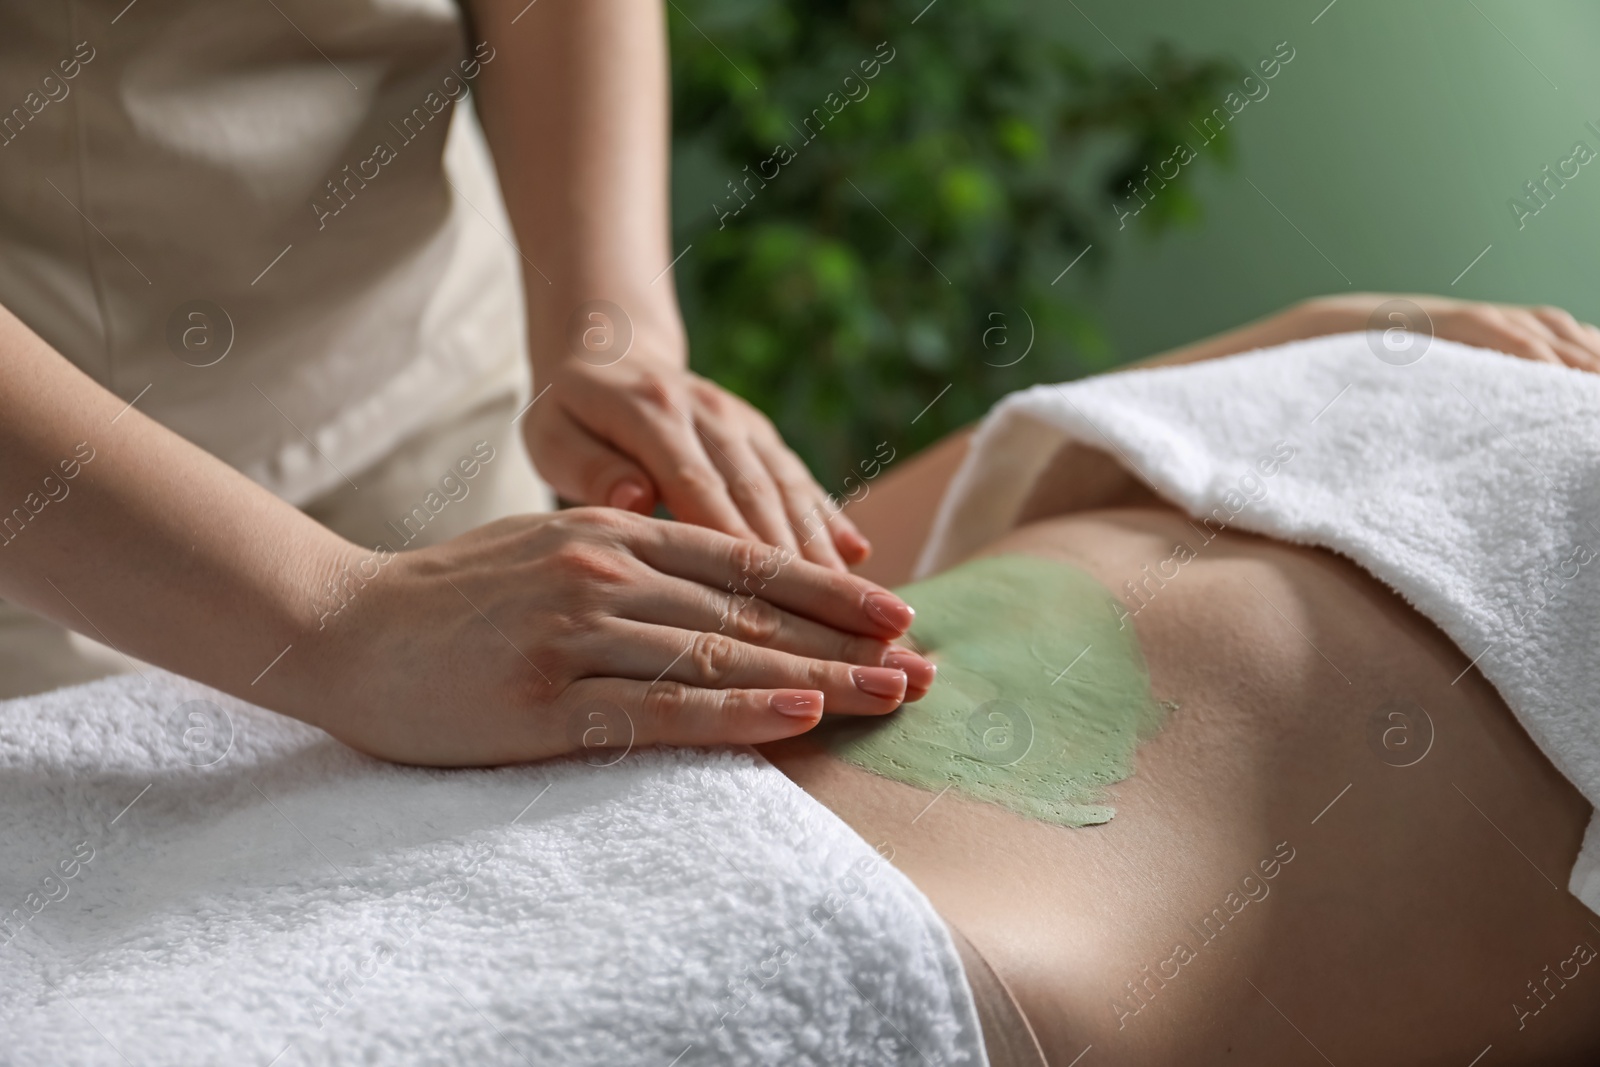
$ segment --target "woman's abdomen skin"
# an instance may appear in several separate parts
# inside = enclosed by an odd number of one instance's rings
[[[803,738],[762,749],[771,760],[874,844],[889,843],[897,864],[978,947],[1015,992],[1054,1065],[1130,1064],[1467,1064],[1492,1044],[1482,1064],[1581,1062],[1600,1045],[1600,960],[1578,964],[1583,943],[1600,950],[1600,921],[1564,889],[1591,809],[1530,742],[1495,692],[1445,636],[1364,571],[1334,554],[1225,531],[1207,544],[1179,513],[1160,507],[1080,512],[1019,528],[985,550],[1054,556],[1087,570],[1115,593],[1128,579],[1144,583],[1143,606],[1132,616],[1157,698],[1178,704],[1163,730],[1137,750],[1134,776],[1109,791],[1118,815],[1102,827],[1066,828],[1029,820],[998,807],[895,783],[842,763]],[[1169,564],[1179,540],[1196,550],[1194,560]]]

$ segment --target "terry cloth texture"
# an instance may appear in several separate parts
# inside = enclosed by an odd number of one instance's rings
[[[483,1064],[961,1064],[986,1066],[974,1004],[949,933],[924,896],[868,843],[750,750],[589,750],[586,757],[491,771],[402,768],[362,756],[308,726],[153,670],[0,704],[0,1062],[75,1064]]]

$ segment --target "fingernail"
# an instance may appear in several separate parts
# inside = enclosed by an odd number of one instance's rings
[[[648,496],[647,490],[636,482],[632,481],[623,481],[612,489],[608,502],[610,506],[625,510],[636,511]]]
[[[858,689],[869,695],[887,699],[902,700],[907,688],[907,675],[901,670],[879,667],[857,667],[852,669],[852,678]]]
[[[880,591],[868,594],[865,599],[869,615],[898,632],[903,632],[910,627],[915,615],[913,608],[892,594]]]
[[[919,655],[906,649],[896,647],[889,650],[882,660],[883,667],[901,670],[906,676],[908,689],[926,690],[931,687],[935,679],[937,669],[936,665]]]
[[[810,718],[821,712],[823,705],[822,695],[814,691],[785,690],[775,693],[770,700],[771,706],[775,711],[788,716],[800,718]]]
[[[849,563],[861,563],[871,555],[871,544],[860,534],[852,530],[842,530],[836,540],[836,546]]]

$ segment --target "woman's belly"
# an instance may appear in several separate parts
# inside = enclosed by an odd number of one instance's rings
[[[1600,924],[1563,889],[1590,809],[1529,741],[1495,693],[1444,635],[1354,565],[1329,553],[1223,531],[1209,540],[1172,509],[1146,507],[1080,513],[1016,529],[984,554],[1027,553],[1071,563],[1123,597],[1155,698],[1174,708],[1133,753],[1132,775],[1105,790],[1116,816],[1102,826],[1060,826],[964,796],[891,781],[839,760],[810,737],[764,748],[765,755],[868,839],[891,846],[896,862],[1009,982],[1053,1063],[1111,1064],[1320,1063],[1466,1064],[1492,1043],[1498,1063],[1572,1053],[1589,1037],[1600,996],[1600,963],[1535,1000],[1527,983],[1572,966],[1580,941],[1600,947]]]

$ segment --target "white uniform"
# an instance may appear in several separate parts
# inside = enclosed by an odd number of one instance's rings
[[[531,473],[510,424],[526,376],[518,260],[481,132],[470,107],[455,107],[485,66],[507,61],[490,44],[468,41],[460,12],[450,0],[72,0],[66,3],[0,4],[0,302],[99,383],[264,486],[361,540],[418,501],[476,437],[491,439],[499,464],[471,507],[458,506],[427,540],[504,513],[548,507],[548,494]],[[0,695],[39,685],[15,685],[0,646]]]

